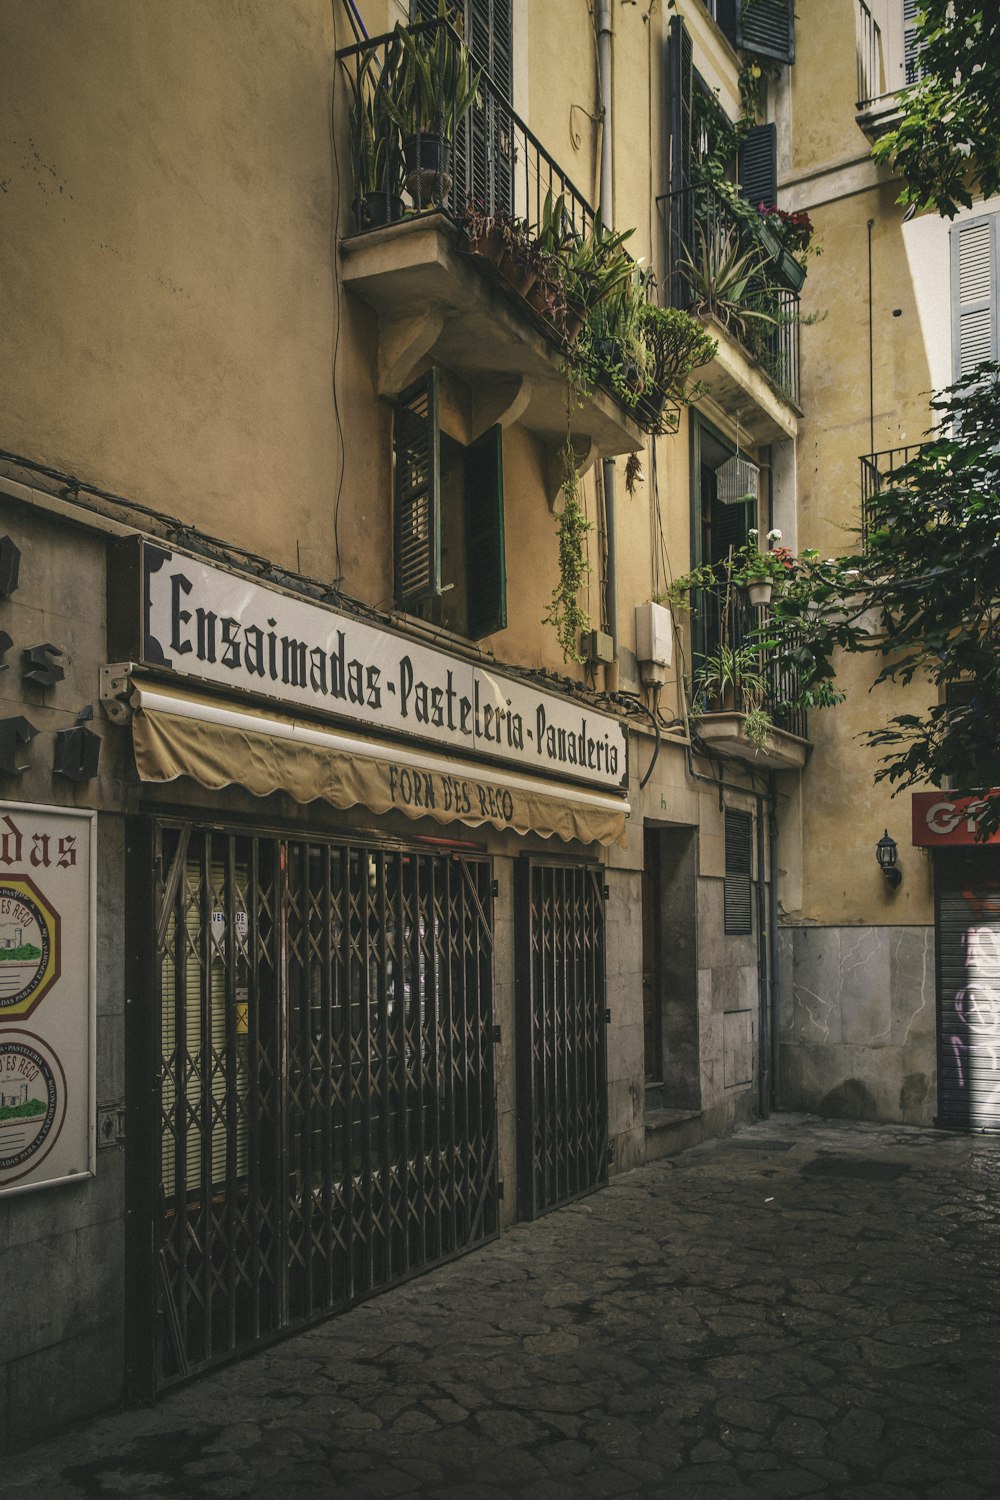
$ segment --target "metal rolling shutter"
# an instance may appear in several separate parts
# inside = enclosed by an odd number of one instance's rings
[[[936,854],[936,914],[938,1018],[939,1124],[971,1130],[1000,1131],[1000,861],[993,851]]]

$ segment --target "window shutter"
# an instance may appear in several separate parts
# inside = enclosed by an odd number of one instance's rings
[[[680,17],[671,18],[669,36],[670,150],[670,192],[677,192],[689,186],[691,173],[692,137],[693,58],[690,35]]]
[[[737,45],[745,51],[782,62],[790,63],[794,61],[794,23],[793,0],[743,0],[739,7],[736,30]]]
[[[988,216],[955,226],[952,230],[953,325],[953,363],[955,380],[962,378],[983,362],[997,358],[997,269],[996,216]]]
[[[777,197],[776,124],[769,123],[753,126],[739,152],[738,173],[740,188],[747,201],[755,208],[763,204],[767,207],[776,207]]]
[[[920,55],[922,48],[917,27],[918,0],[903,0],[903,50],[905,83],[908,85],[918,81],[922,74]]]
[[[724,932],[731,935],[748,934],[752,932],[751,871],[752,849],[752,818],[750,814],[726,809],[725,818]]]
[[[440,506],[440,457],[438,371],[433,370],[403,393],[394,406],[394,583],[396,602],[406,610],[441,592]]]
[[[505,628],[507,621],[503,481],[502,476],[502,430],[497,425],[468,449],[465,456],[465,527],[468,636],[477,639]]]
[[[472,197],[490,211],[500,206],[510,211],[513,205],[513,131],[509,108],[512,98],[512,0],[468,0],[466,33],[474,63],[486,70],[491,83],[480,90],[479,99],[469,116],[469,191]]]

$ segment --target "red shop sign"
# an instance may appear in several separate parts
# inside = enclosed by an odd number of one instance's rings
[[[982,806],[982,797],[952,795],[946,792],[936,791],[912,794],[912,841],[915,846],[932,847],[964,845],[976,846],[976,810]],[[983,842],[993,844],[1000,843],[1000,829]],[[1000,795],[1000,788],[993,794]]]

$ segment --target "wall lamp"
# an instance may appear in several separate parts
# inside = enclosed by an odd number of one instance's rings
[[[903,877],[897,865],[897,845],[886,829],[883,835],[876,844],[876,854],[877,860],[890,890],[897,890]]]

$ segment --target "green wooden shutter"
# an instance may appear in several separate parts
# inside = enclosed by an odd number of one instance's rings
[[[997,218],[993,214],[952,227],[953,345],[954,379],[959,379],[970,373],[982,362],[997,359]]]
[[[769,123],[752,126],[739,152],[738,173],[740,188],[747,201],[756,209],[762,204],[769,208],[776,206],[777,198],[776,124]]]
[[[669,34],[670,154],[670,192],[675,193],[689,186],[691,177],[692,133],[693,64],[692,46],[690,36],[681,17],[671,17]]]
[[[738,46],[749,53],[789,63],[794,62],[794,23],[793,0],[752,0],[751,4],[745,1],[739,8],[736,32]]]
[[[469,638],[476,639],[506,628],[507,620],[503,485],[502,472],[502,431],[498,425],[465,451],[465,520],[468,632]]]
[[[435,368],[401,395],[394,407],[394,589],[397,603],[405,610],[441,593],[439,385]]]
[[[751,814],[726,808],[725,818],[724,932],[731,935],[750,934],[752,930],[752,897],[751,874],[753,834]]]

